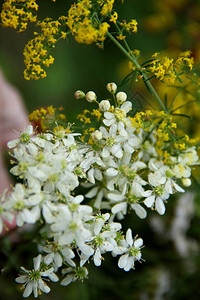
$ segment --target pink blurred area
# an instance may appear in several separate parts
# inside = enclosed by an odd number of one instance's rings
[[[3,152],[8,151],[7,146],[7,142],[12,139],[19,138],[20,132],[24,130],[28,124],[28,115],[24,106],[22,97],[17,89],[10,84],[6,79],[0,69],[0,197],[5,189],[9,190],[12,183],[9,175],[9,171],[5,165],[3,158]],[[13,224],[6,223],[7,227],[10,229],[16,226],[14,221]]]

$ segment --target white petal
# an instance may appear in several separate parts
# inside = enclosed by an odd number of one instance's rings
[[[185,192],[185,190],[179,186],[179,185],[174,182],[173,181],[174,188],[179,192]]]
[[[34,265],[34,269],[37,270],[39,269],[42,257],[40,253],[38,256],[33,259]]]
[[[94,227],[94,231],[95,235],[98,235],[101,229],[104,224],[104,220],[101,218],[100,218],[96,220]]]
[[[155,207],[159,214],[162,215],[165,213],[165,206],[162,199],[159,197],[157,197],[155,205]]]
[[[46,255],[44,259],[44,261],[48,266],[51,262],[52,263],[54,257],[54,253],[49,253],[51,254]]]
[[[126,233],[126,240],[129,245],[132,246],[133,244],[132,232],[131,229],[128,229]]]
[[[103,245],[104,249],[108,252],[113,250],[113,245],[110,243],[106,241],[104,241]]]
[[[114,117],[113,113],[108,112],[104,112],[104,117],[107,119],[113,119]]]
[[[106,126],[110,126],[111,125],[115,122],[115,118],[111,119],[107,120],[109,119],[104,119],[103,122]]]
[[[101,264],[101,253],[98,247],[97,250],[95,252],[93,259],[94,259],[94,263],[96,266],[100,266]]]
[[[69,285],[73,280],[74,282],[74,276],[72,275],[68,275],[67,277],[62,280],[60,284],[64,286],[65,286]]]
[[[32,135],[33,133],[33,126],[32,125],[28,125],[28,126],[25,131],[26,131],[27,134]]]
[[[107,195],[108,199],[109,199],[116,202],[120,201],[124,199],[124,195],[117,194],[113,193],[108,193]]]
[[[50,289],[47,285],[43,280],[39,279],[39,284],[38,284],[41,291],[43,291],[45,293],[49,293],[50,291]]]
[[[112,146],[111,150],[112,154],[118,158],[122,158],[123,154],[123,150],[122,152],[121,145],[120,144],[116,144]]]
[[[128,254],[126,254],[122,255],[119,259],[118,264],[119,268],[124,268],[126,266],[128,258]]]
[[[51,281],[55,282],[59,281],[59,280],[58,276],[54,273],[52,273],[48,276]]]
[[[122,203],[117,204],[112,207],[111,212],[114,214],[119,213],[117,212],[124,211],[126,214],[127,204],[126,202],[122,202]]]
[[[25,283],[27,280],[27,276],[26,275],[22,275],[22,276],[16,278],[15,281],[18,283]]]
[[[97,180],[101,181],[103,177],[102,173],[99,169],[95,169],[95,171],[94,175]]]
[[[122,110],[126,113],[128,113],[132,108],[132,103],[129,101],[127,101],[123,104],[122,105],[120,108]]]
[[[140,238],[139,238],[135,240],[134,245],[136,247],[140,248],[143,244],[143,240]]]
[[[144,200],[144,204],[148,207],[152,207],[152,206],[154,203],[155,199],[155,195],[148,197]]]
[[[146,218],[147,214],[146,210],[140,205],[138,204],[134,204],[130,206],[133,208],[131,209],[134,209],[136,214],[138,215],[136,216],[140,216],[138,217],[142,219]]]
[[[125,265],[124,269],[126,272],[130,271],[131,267],[132,269],[134,265],[134,258],[132,257],[128,257],[126,267]]]
[[[94,184],[95,183],[94,174],[94,169],[93,168],[89,170],[87,174],[88,176],[89,181]]]
[[[34,283],[30,282],[26,285],[25,291],[24,289],[23,297],[28,297],[32,292],[33,288],[33,284]]]
[[[103,194],[103,190],[100,190],[97,195],[96,199],[94,203],[94,207],[99,209],[100,208],[103,196],[104,192]]]
[[[92,197],[96,196],[98,190],[98,186],[93,188],[84,196],[87,198],[94,198]]]
[[[78,244],[79,248],[83,253],[84,254],[87,256],[89,256],[93,255],[94,251],[91,247],[85,244],[79,244],[79,246]]]
[[[18,144],[19,140],[20,139],[12,139],[14,140],[10,140],[7,144],[8,149],[9,148],[13,148]]]
[[[113,168],[110,168],[106,170],[105,174],[108,176],[116,176],[119,172],[119,171]]]
[[[102,157],[107,158],[108,156],[109,158],[110,152],[107,147],[104,147],[102,151]]]
[[[117,125],[116,124],[112,124],[109,130],[109,135],[112,136],[116,134],[117,130]]]

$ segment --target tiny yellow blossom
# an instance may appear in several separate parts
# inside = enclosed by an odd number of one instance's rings
[[[118,17],[118,16],[117,12],[114,12],[111,16],[109,21],[114,23],[115,24],[116,24]]]

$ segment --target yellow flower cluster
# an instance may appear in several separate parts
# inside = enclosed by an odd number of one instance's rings
[[[99,122],[102,116],[102,114],[99,109],[94,109],[90,111],[90,110],[85,109],[82,113],[77,116],[77,119],[81,121],[82,123],[86,124],[90,124],[91,122],[91,117],[93,116],[95,119],[95,121]]]
[[[87,115],[89,112],[90,114],[90,111],[86,109],[82,112],[84,113],[78,114],[77,119],[84,123],[85,124],[90,124],[91,122],[90,116],[89,118]]]
[[[181,138],[177,136],[175,132],[175,128],[177,127],[176,123],[172,122],[172,116],[162,111],[158,112],[155,112],[148,110],[145,112],[140,112],[136,114],[133,118],[130,118],[132,122],[132,126],[136,128],[136,131],[140,132],[140,128],[147,132],[147,135],[154,131],[154,135],[156,136],[156,144],[154,145],[159,156],[165,161],[169,156],[186,149],[186,147],[191,144],[187,135],[185,135]],[[144,148],[147,146],[144,142]]]
[[[42,107],[39,109],[34,110],[29,116],[29,121],[34,122],[38,122],[39,120],[43,120],[46,116],[47,115],[54,115],[56,110],[56,108],[51,105],[52,106],[50,106],[46,108]]]
[[[68,12],[67,22],[66,23],[78,43],[83,43],[88,44],[105,41],[104,40],[109,27],[109,25],[107,22],[99,23],[98,22],[93,20],[92,17],[91,10],[90,10],[92,6],[91,1],[87,0],[84,0],[72,5]]]
[[[66,18],[62,17],[58,19],[60,20],[53,21],[49,18],[44,19],[42,22],[38,22],[37,25],[40,26],[41,33],[39,34],[35,32],[35,38],[29,41],[25,47],[24,51],[24,55],[25,59],[24,60],[26,67],[24,74],[24,78],[28,80],[33,79],[38,80],[36,79],[47,77],[46,72],[42,67],[49,67],[54,62],[54,58],[49,54],[51,49],[55,47],[55,44],[59,38],[66,38],[66,34],[61,28],[65,19]]]
[[[192,70],[194,62],[194,61],[193,57],[189,57],[191,56],[190,50],[180,54],[178,58],[176,59],[171,59],[167,57],[164,57],[160,59],[154,59],[150,64],[149,70],[154,74],[157,79],[162,80],[166,83],[168,83],[173,84],[178,77],[188,68]]]
[[[58,108],[56,108],[51,105],[52,106],[45,107],[47,108],[42,107],[39,109],[34,110],[29,116],[29,121],[34,123],[37,128],[38,131],[42,131],[43,132],[50,128],[54,131],[56,131],[63,129],[64,127],[60,125],[57,124],[59,123],[63,123],[64,122],[66,126],[66,117],[63,113],[59,113],[64,109],[62,107]]]
[[[37,16],[33,13],[38,10],[38,5],[36,4],[36,0],[6,0],[3,4],[1,14],[0,14],[2,26],[4,27],[8,27],[13,28],[21,32],[25,30],[26,30],[28,22],[36,22],[37,18]]]
[[[134,33],[138,32],[137,31],[138,22],[136,20],[132,19],[131,21],[127,22],[128,21],[123,21],[121,24],[122,27],[127,31]]]
[[[108,15],[112,11],[115,0],[98,0],[100,1],[96,1],[100,4],[101,7],[102,5],[101,11],[102,12],[100,12],[102,16],[104,16]]]
[[[120,40],[122,40],[126,38],[125,34],[124,36],[124,31],[128,32],[135,33],[137,32],[137,28],[138,22],[136,20],[132,19],[132,20],[128,22],[124,20],[120,24],[122,28],[120,34],[116,37]]]
[[[115,24],[116,24],[118,17],[118,16],[117,12],[114,12],[111,16],[109,21],[114,23]]]

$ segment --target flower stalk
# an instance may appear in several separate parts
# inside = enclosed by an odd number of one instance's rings
[[[149,80],[149,79],[145,72],[142,71],[142,68],[136,59],[131,56],[127,51],[117,40],[110,32],[107,32],[108,37],[112,40],[115,44],[125,55],[135,66],[142,76],[144,81],[148,88],[150,92],[155,98],[157,101],[159,105],[165,113],[168,113],[168,111],[155,89]]]

